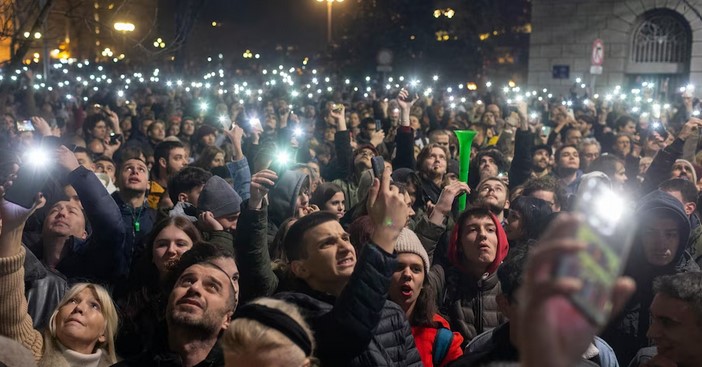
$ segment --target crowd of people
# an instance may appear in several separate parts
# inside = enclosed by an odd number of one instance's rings
[[[696,344],[702,334],[702,228],[697,210],[702,182],[701,121],[692,86],[658,104],[651,88],[638,90],[630,100],[619,90],[602,97],[576,86],[568,96],[555,97],[546,90],[519,95],[517,86],[499,92],[440,86],[418,88],[418,82],[403,79],[357,85],[338,77],[323,79],[315,70],[300,90],[293,90],[295,69],[260,70],[257,79],[236,83],[219,72],[206,74],[207,85],[151,74],[120,75],[86,63],[80,67],[57,64],[53,84],[28,70],[12,73],[12,88],[0,89],[3,116],[0,131],[0,303],[0,349],[17,351],[0,358],[7,365],[72,366],[469,366],[505,365],[540,366],[699,366],[702,356]],[[585,246],[573,238],[583,219],[570,213],[592,179],[602,182],[622,199],[616,208],[638,224],[622,277],[612,284],[612,314],[606,325],[596,325],[568,299],[583,286],[581,279],[553,276],[557,261]],[[24,205],[15,198],[30,175],[41,181],[32,205]],[[472,142],[458,142],[455,130],[474,130]],[[459,155],[470,155],[469,167],[460,167]],[[467,183],[458,179],[467,170]]]

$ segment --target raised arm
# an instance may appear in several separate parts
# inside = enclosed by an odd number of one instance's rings
[[[70,171],[67,177],[67,181],[76,191],[90,223],[92,232],[86,245],[75,249],[76,255],[62,260],[59,266],[61,272],[69,278],[76,278],[83,277],[101,280],[112,281],[121,276],[126,276],[129,269],[130,257],[125,248],[126,231],[119,208],[113,199],[94,173],[79,165],[72,152],[62,145],[58,150],[58,163]]]
[[[34,329],[31,317],[28,313],[28,305],[25,297],[24,280],[24,269],[25,249],[21,243],[22,234],[25,222],[34,211],[45,204],[45,199],[41,196],[35,203],[33,208],[27,209],[0,198],[0,217],[3,225],[0,235],[0,335],[16,340],[32,352],[36,360],[41,359],[43,352],[43,339],[41,333]],[[0,186],[0,197],[5,193]]]
[[[241,213],[234,242],[234,246],[237,256],[240,274],[240,302],[244,303],[255,298],[272,295],[278,287],[278,279],[272,269],[268,246],[267,229],[268,221],[267,208],[264,204],[264,199],[268,192],[278,178],[275,172],[268,170],[263,170],[253,175],[251,183],[251,198]]]

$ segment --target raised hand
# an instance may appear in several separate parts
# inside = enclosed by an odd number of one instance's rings
[[[444,187],[436,204],[432,204],[432,211],[428,214],[431,222],[437,224],[442,224],[445,218],[450,214],[454,200],[458,195],[471,192],[470,187],[466,184],[462,182],[455,182]]]
[[[394,251],[396,241],[402,229],[406,224],[409,209],[404,200],[404,195],[401,195],[398,188],[390,185],[390,170],[386,169],[383,174],[382,179],[374,178],[373,184],[369,191],[367,205],[368,212],[375,226],[372,241],[386,252],[391,253]]]
[[[222,225],[215,219],[213,213],[209,211],[205,211],[198,216],[198,227],[203,231],[209,232],[218,231],[223,231],[224,229]]]
[[[518,337],[523,367],[551,367],[576,365],[582,354],[598,331],[597,327],[589,322],[571,303],[568,297],[582,288],[582,281],[577,278],[554,278],[553,271],[561,257],[585,249],[585,243],[575,240],[574,236],[580,223],[575,215],[565,214],[555,219],[540,239],[540,243],[531,250],[524,274],[524,283],[520,291],[519,312],[520,331]],[[628,299],[633,293],[635,285],[631,278],[622,277],[617,280],[612,293],[613,315],[622,309]]]
[[[72,172],[80,166],[78,161],[73,152],[69,150],[66,146],[62,145],[56,149],[56,160],[59,165],[67,169]]]
[[[35,128],[36,131],[42,136],[51,136],[52,134],[52,130],[50,126],[45,120],[44,118],[37,116],[32,116],[31,119],[32,124]]]
[[[275,184],[278,178],[277,174],[273,170],[265,169],[254,174],[251,179],[250,191],[249,208],[255,210],[260,210],[262,207],[264,198]]]

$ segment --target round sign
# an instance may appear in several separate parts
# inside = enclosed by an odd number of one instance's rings
[[[593,43],[592,49],[591,64],[594,66],[600,66],[603,64],[604,60],[604,44],[602,40],[600,39],[596,39]]]

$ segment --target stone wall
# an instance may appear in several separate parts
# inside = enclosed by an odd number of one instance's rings
[[[593,80],[590,74],[590,60],[593,41],[597,38],[603,39],[605,46],[605,57],[602,74],[596,77],[596,90],[600,91],[624,84],[632,35],[640,17],[647,11],[654,9],[671,9],[682,15],[689,22],[692,33],[692,45],[690,67],[690,82],[702,85],[702,0],[612,0],[608,1],[590,0],[532,0],[532,32],[530,38],[530,46],[528,84],[530,88],[548,88],[559,93],[566,92],[576,78],[581,77],[587,84]],[[553,79],[552,74],[552,65],[570,65],[570,79]]]

